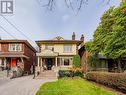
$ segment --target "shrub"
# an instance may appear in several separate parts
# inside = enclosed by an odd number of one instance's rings
[[[80,61],[80,56],[79,55],[75,55],[73,58],[73,66],[78,67],[80,67],[81,66]]]
[[[86,76],[88,80],[94,81],[98,83],[100,83],[107,86],[118,89],[125,93],[126,93],[126,74],[124,73],[114,73],[100,72],[88,72]]]
[[[75,72],[71,70],[59,70],[59,78],[68,77],[75,77],[76,76],[83,77],[83,73],[81,71],[77,70]]]
[[[65,77],[70,77],[71,75],[71,74],[70,70],[59,70],[59,76],[60,78]]]
[[[83,71],[80,67],[72,66],[74,67],[70,68],[70,72],[73,73],[73,77],[76,76],[83,77]]]

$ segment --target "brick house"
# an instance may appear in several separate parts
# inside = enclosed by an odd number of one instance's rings
[[[0,67],[2,70],[6,70],[8,68],[11,70],[15,69],[20,68],[20,71],[22,71],[22,74],[28,72],[26,73],[30,73],[30,69],[36,61],[35,62],[36,51],[30,44],[27,40],[0,40]]]

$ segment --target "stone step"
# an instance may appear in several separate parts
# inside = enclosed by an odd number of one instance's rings
[[[36,77],[36,79],[57,79],[57,77]]]
[[[56,72],[55,72],[52,70],[48,71],[45,71],[40,73],[36,78],[37,79],[57,79],[57,75]]]

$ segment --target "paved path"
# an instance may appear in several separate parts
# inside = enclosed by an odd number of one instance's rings
[[[35,95],[35,94],[41,85],[46,82],[54,81],[56,80],[47,80],[49,79],[43,80],[37,79],[33,79],[33,76],[27,76],[23,77],[17,78],[10,80],[6,80],[8,81],[4,84],[0,85],[0,95]]]

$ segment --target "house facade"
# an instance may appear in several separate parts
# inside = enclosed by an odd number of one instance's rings
[[[75,40],[75,33],[73,33],[72,38],[71,40],[66,40],[63,38],[59,36],[58,36],[51,40],[44,40],[36,41],[36,42],[39,47],[39,52],[35,55],[37,55],[38,62],[37,63],[37,70],[40,71],[45,70],[43,69],[47,70],[51,70],[55,69],[53,70],[60,69],[69,69],[67,68],[72,67],[73,61],[73,56],[77,54],[78,54],[78,47],[82,42],[83,41]]]
[[[23,73],[21,74],[28,72],[26,73],[30,73],[30,69],[33,65],[34,64],[36,63],[35,58],[36,54],[36,50],[32,47],[28,41],[24,40],[0,40],[0,69],[2,70],[6,70],[8,69],[14,71],[14,70],[17,71],[17,70],[21,72]]]

